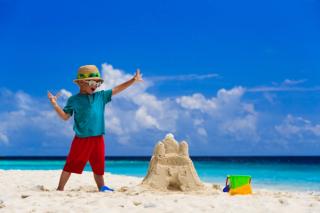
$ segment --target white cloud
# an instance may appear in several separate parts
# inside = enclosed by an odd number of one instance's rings
[[[207,98],[202,93],[196,93],[191,96],[182,96],[172,100],[169,98],[160,99],[154,95],[146,91],[155,83],[147,79],[144,83],[140,83],[133,86],[113,98],[112,103],[107,107],[106,120],[107,126],[112,134],[115,134],[119,138],[125,135],[132,135],[149,130],[159,131],[164,133],[168,132],[185,131],[183,126],[188,126],[192,129],[191,133],[183,133],[186,134],[197,134],[203,137],[208,137],[208,128],[211,133],[212,129],[211,123],[215,123],[217,126],[214,131],[222,134],[229,135],[240,141],[249,136],[248,140],[257,140],[258,138],[255,127],[256,127],[257,114],[252,104],[242,102],[242,97],[246,90],[241,87],[236,87],[230,90],[220,89],[215,97]],[[132,75],[127,74],[123,71],[112,67],[111,65],[102,64],[102,74],[104,81],[102,89],[112,88],[117,85],[132,78]],[[195,117],[191,115],[195,110],[201,113]],[[122,138],[122,143],[128,143]],[[127,137],[128,140],[133,137]]]
[[[1,99],[10,104],[9,104],[11,108],[0,112],[0,119],[5,122],[0,122],[0,141],[1,141],[7,144],[12,143],[11,138],[19,135],[22,130],[27,131],[28,129],[33,131],[34,130],[42,131],[43,134],[51,137],[58,137],[62,135],[69,136],[72,132],[72,128],[70,122],[64,123],[57,118],[57,116],[52,108],[48,108],[49,104],[47,103],[50,101],[45,102],[32,97],[26,93],[19,91],[15,93],[7,90],[5,96],[3,92]]]
[[[314,135],[319,136],[320,136],[320,124],[318,124],[316,125],[307,127],[307,130],[312,132]]]
[[[177,103],[181,105],[183,108],[193,110],[199,110],[203,112],[208,112],[217,108],[215,101],[215,100],[206,99],[202,94],[198,93],[197,93],[190,96],[183,96],[179,98],[176,99]]]
[[[60,90],[61,96],[62,98],[66,99],[72,96],[72,93],[66,90],[66,89],[62,89]]]
[[[307,81],[307,79],[303,79],[295,80],[285,79],[283,83],[281,84],[286,85],[294,85],[301,84]]]
[[[297,85],[305,83],[307,80],[308,79],[304,79],[294,80],[286,79],[281,83],[273,82],[273,86],[259,86],[250,88],[246,88],[246,92],[254,92],[252,93],[261,92],[313,92],[320,91],[320,87],[319,86],[309,87],[297,87]]]
[[[279,86],[259,86],[261,87],[247,88],[246,91],[249,92],[313,92],[320,91],[320,87],[319,86],[311,87],[297,87]]]
[[[148,128],[153,128],[160,129],[159,125],[155,117],[154,117],[147,113],[146,108],[147,107],[140,107],[136,112],[135,117],[137,122],[139,122],[141,126]]]
[[[195,110],[199,110],[206,113],[213,114],[217,114],[226,109],[228,110],[233,109],[235,109],[233,104],[239,103],[241,98],[244,93],[244,89],[241,87],[235,87],[235,88],[228,90],[224,89],[220,89],[217,93],[217,96],[208,99],[203,96],[202,94],[198,93],[194,94],[191,96],[183,96],[176,99],[176,102],[184,108],[186,109]]]
[[[276,102],[277,95],[275,94],[271,94],[273,93],[265,92],[267,93],[263,93],[265,94],[263,95],[266,100],[271,104],[275,104]]]
[[[7,135],[1,132],[0,133],[0,143],[7,144],[9,143],[9,140]]]
[[[32,110],[33,106],[34,108],[33,102],[30,96],[27,94],[23,92],[19,91],[20,92],[17,92],[14,96],[15,101],[16,99],[17,107],[23,110]]]
[[[256,130],[257,114],[254,108],[253,104],[243,102],[242,99],[245,90],[241,87],[236,87],[229,90],[221,89],[217,92],[217,96],[207,99],[201,94],[195,94],[191,96],[183,96],[176,99],[177,103],[182,107],[189,110],[198,110],[204,113],[201,118],[193,121],[197,126],[204,125],[203,119],[209,120],[209,126],[206,128],[213,128],[216,124],[216,131],[220,131],[222,134],[231,136],[237,140],[241,140],[245,139],[252,141],[257,141],[260,139]],[[204,133],[203,130],[199,132]]]
[[[312,124],[312,122],[308,120],[301,117],[296,117],[292,115],[289,114],[283,121],[280,125],[275,125],[275,130],[282,136],[286,138],[290,138],[295,137],[304,138],[302,137],[312,134],[310,135],[316,136],[320,136],[320,124]]]
[[[107,130],[116,142],[123,144],[131,143],[134,146],[138,146],[139,141],[135,138],[147,136],[151,137],[156,134],[165,135],[168,131],[189,139],[206,142],[219,141],[233,141],[256,142],[261,140],[257,127],[259,116],[254,104],[247,101],[243,98],[247,90],[241,86],[228,89],[219,89],[216,94],[207,95],[207,97],[200,93],[195,93],[189,96],[159,98],[147,90],[155,84],[149,79],[145,79],[145,83],[137,83],[118,95],[114,96],[112,102],[107,106],[105,118]],[[12,110],[0,112],[0,117],[7,122],[0,123],[0,140],[3,143],[10,143],[12,135],[19,134],[19,129],[37,129],[45,134],[47,141],[49,141],[53,138],[63,137],[69,139],[74,134],[72,130],[72,121],[66,122],[59,119],[54,110],[50,106],[48,100],[37,99],[23,92],[19,92],[13,93],[9,91],[3,91],[2,96],[14,106]],[[132,78],[134,76],[119,69],[114,68],[108,64],[103,64],[101,69],[104,83],[100,89],[109,89]],[[61,107],[71,94],[68,90],[60,89],[61,97]],[[309,125],[306,130],[314,134],[319,134],[319,125]],[[288,131],[300,131],[293,127]],[[150,138],[149,141],[155,141],[160,138]],[[285,127],[277,127],[280,129]]]
[[[201,127],[197,129],[197,133],[201,136],[207,137],[207,135],[208,135],[206,130],[203,128]]]
[[[244,89],[241,87],[235,87],[235,88],[228,90],[224,89],[220,89],[217,93],[216,97],[209,98],[205,98],[202,94],[197,93],[192,95],[193,96],[185,96],[179,97],[175,100],[180,106],[186,109],[193,110],[199,110],[205,113],[211,114],[218,115],[225,110],[229,112],[232,111],[237,111],[237,104],[241,103],[241,98],[244,93]],[[248,108],[247,104],[245,108]]]
[[[233,135],[236,140],[242,140],[247,138],[248,140],[256,142],[260,140],[260,136],[258,134],[256,130],[257,130],[256,124],[257,122],[257,116],[254,114],[249,114],[242,117],[238,117],[231,119],[228,120],[223,123],[222,124],[220,128],[226,133],[230,135]]]
[[[204,123],[204,119],[194,119],[193,123],[195,126],[202,125]]]
[[[149,79],[151,81],[168,81],[172,80],[177,81],[185,81],[198,80],[202,80],[206,79],[215,78],[219,77],[219,75],[214,73],[209,73],[211,74],[205,74],[201,75],[197,74],[179,75],[167,76],[160,76],[150,77],[146,78]]]
[[[151,94],[145,90],[153,84],[147,80],[142,83],[137,83],[113,98],[112,104],[108,107],[107,106],[106,121],[110,120],[115,123],[115,127],[110,127],[111,132],[119,136],[125,134],[129,135],[147,129],[151,129],[163,131],[174,131],[177,117],[176,112],[169,99],[159,100],[156,96]],[[102,64],[102,74],[104,81],[104,83],[100,89],[107,89],[112,88],[128,80],[134,76],[130,75],[121,70],[113,68],[110,64]]]
[[[123,127],[122,129],[121,122],[118,117],[113,116],[109,116],[111,117],[107,119],[107,120],[108,129],[110,129],[112,133],[117,134],[115,135],[120,135],[124,134]],[[109,112],[108,114],[110,114]]]

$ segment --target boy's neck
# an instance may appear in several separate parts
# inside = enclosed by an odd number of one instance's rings
[[[80,89],[79,93],[84,95],[88,95],[88,93],[84,90],[80,88]]]

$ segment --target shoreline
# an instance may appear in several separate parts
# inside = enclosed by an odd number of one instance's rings
[[[70,211],[70,209],[75,212],[175,212],[179,211],[190,212],[278,212],[320,212],[320,192],[307,192],[274,190],[253,187],[253,195],[247,195],[231,196],[221,191],[223,186],[213,183],[205,183],[206,191],[188,193],[175,191],[171,192],[159,192],[139,187],[142,179],[137,177],[105,173],[105,179],[106,185],[115,188],[115,192],[102,193],[97,191],[93,177],[92,172],[84,172],[80,175],[73,173],[63,192],[55,190],[59,180],[60,171],[56,170],[0,170],[0,211],[7,212],[18,211],[22,209],[26,212],[59,212]]]

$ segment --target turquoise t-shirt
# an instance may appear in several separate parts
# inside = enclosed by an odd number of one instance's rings
[[[63,111],[71,116],[74,114],[74,123],[73,128],[75,132],[76,136],[83,138],[85,137],[96,136],[100,135],[105,134],[105,130],[104,113],[106,104],[111,101],[112,93],[112,89],[108,90],[105,90],[94,93],[90,95],[84,94],[77,94],[70,97],[67,101],[67,103],[63,110]]]

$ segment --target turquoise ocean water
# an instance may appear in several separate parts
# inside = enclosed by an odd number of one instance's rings
[[[263,188],[269,188],[285,190],[312,191],[320,191],[320,157],[192,157],[196,169],[201,180],[205,182],[214,183],[224,185],[227,174],[247,175],[252,175],[252,187]],[[0,170],[62,170],[66,159],[62,157],[43,157],[39,158],[35,157],[27,158],[20,157],[16,158],[10,158],[2,157],[0,160]],[[148,168],[150,157],[111,157],[106,159],[106,171],[114,174],[135,176],[138,177],[144,177]],[[91,171],[89,164],[87,164],[85,171]]]

